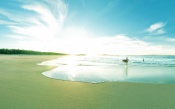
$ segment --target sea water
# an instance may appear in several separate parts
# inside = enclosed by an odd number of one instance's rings
[[[175,56],[113,56],[105,55],[102,55],[98,56],[67,56],[53,60],[40,63],[38,64],[41,65],[56,66],[58,67],[50,71],[43,72],[42,74],[45,76],[56,79],[72,81],[87,82],[93,83],[110,82],[120,81],[121,82],[136,82],[153,83],[157,83],[174,84],[175,82]],[[122,60],[127,58],[125,57],[128,57],[129,61],[128,63],[124,63]]]

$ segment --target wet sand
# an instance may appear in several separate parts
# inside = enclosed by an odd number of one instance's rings
[[[52,79],[46,77],[41,74],[42,72],[53,69],[55,67],[43,66],[38,66],[37,63],[48,60],[57,58],[60,56],[29,56],[25,55],[25,56],[19,55],[21,56],[15,55],[0,55],[0,109],[172,109],[175,105],[174,103],[175,99],[175,85],[165,84],[136,83],[118,82],[113,82],[96,84],[77,82],[64,81]]]

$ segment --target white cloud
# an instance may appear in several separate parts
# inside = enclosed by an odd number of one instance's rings
[[[160,22],[158,23],[152,24],[147,30],[150,32],[152,32],[161,28],[165,26],[166,25],[162,22]]]
[[[0,24],[5,25],[11,25],[16,24],[14,22],[4,21],[5,20],[0,20]]]
[[[165,40],[169,41],[170,42],[175,42],[175,38],[166,38]]]
[[[153,52],[152,50],[156,50],[160,48],[157,46],[153,46],[150,44],[145,42],[138,39],[134,39],[127,37],[129,36],[121,35],[117,35],[113,37],[105,37],[98,39],[101,43],[100,47],[102,47],[106,48],[101,51],[104,53],[106,53],[104,52],[111,54],[118,54],[122,55],[127,54],[133,55],[135,54],[139,55],[144,54],[149,54]]]
[[[7,24],[8,22],[4,22],[2,23],[6,23],[8,26],[11,30],[11,31],[15,33],[15,37],[14,35],[15,38],[17,33],[20,37],[23,36],[28,36],[34,39],[44,41],[42,40],[47,40],[58,36],[56,35],[60,34],[63,24],[67,14],[68,8],[66,4],[63,1],[59,0],[49,1],[51,0],[44,0],[48,3],[46,4],[41,3],[43,2],[27,2],[28,4],[23,5],[20,7],[24,9],[23,13],[17,14],[15,12],[15,15],[12,11],[0,10],[2,12],[1,14],[7,17],[11,20],[16,22],[16,24],[15,25],[11,24]],[[52,10],[50,9],[51,7],[52,9]],[[10,35],[11,37],[13,36],[11,35]],[[21,37],[20,39],[22,39]],[[24,17],[21,17],[22,16]]]
[[[157,31],[157,34],[163,34],[167,32],[165,30],[161,28],[162,29],[158,29]]]
[[[26,13],[20,13],[19,11],[13,10],[5,10],[0,8],[0,14],[1,16],[5,16],[7,20],[4,19],[3,21],[1,18],[1,21],[5,22],[9,22],[8,24],[6,23],[8,25],[12,25],[10,24],[15,25],[21,23],[25,23],[23,24],[27,23],[29,15]]]
[[[165,30],[163,28],[166,24],[162,22],[157,22],[159,23],[152,24],[147,30],[146,28],[146,32],[147,32],[155,34],[164,34],[165,32]]]
[[[31,37],[22,35],[21,36],[19,35],[6,35],[6,37],[15,39],[20,40],[31,40]]]

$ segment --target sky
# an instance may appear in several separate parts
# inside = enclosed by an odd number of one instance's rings
[[[175,55],[175,16],[174,12],[175,8],[175,0],[0,0],[0,48],[9,48],[33,50],[42,51],[47,51],[64,53],[77,54],[101,54],[124,55]]]

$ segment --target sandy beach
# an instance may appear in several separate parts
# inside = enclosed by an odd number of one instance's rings
[[[0,109],[172,109],[175,105],[174,103],[175,99],[175,85],[163,84],[138,83],[116,82],[111,82],[96,84],[77,82],[64,81],[52,79],[46,77],[41,74],[42,72],[53,69],[55,67],[41,66],[37,65],[37,63],[57,58],[60,56],[38,56],[16,55],[0,55]]]

